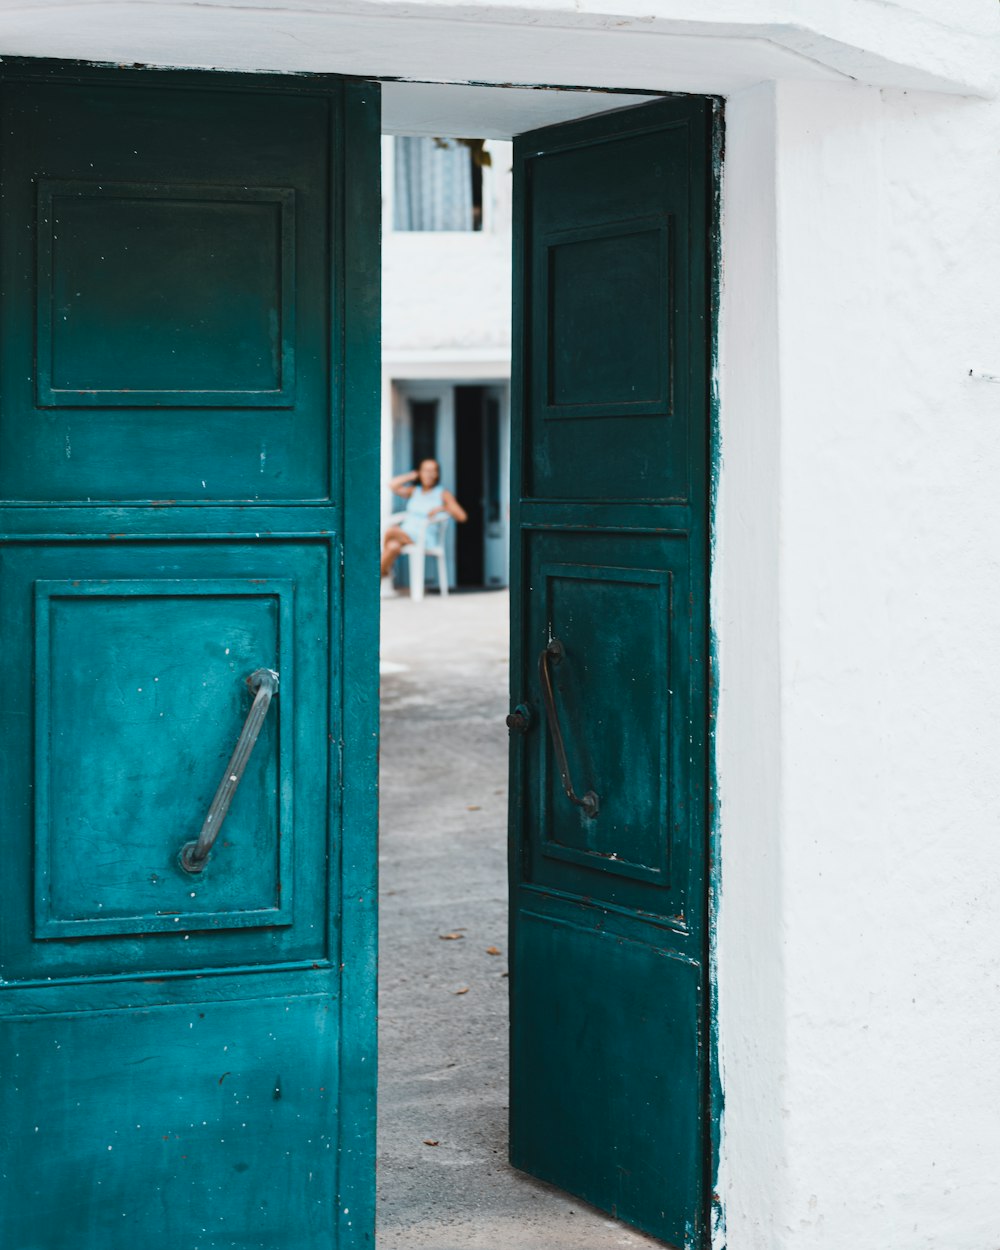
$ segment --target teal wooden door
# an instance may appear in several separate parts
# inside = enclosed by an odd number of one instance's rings
[[[27,62],[3,67],[0,251],[0,624],[6,653],[0,736],[3,865],[0,886],[0,1242],[10,1250],[221,1250],[230,1247],[299,1250],[373,1245],[375,714],[377,662],[378,91],[373,86],[326,80],[96,71]],[[247,758],[230,758],[262,684],[278,682]],[[208,858],[187,871],[178,856],[202,830],[217,835]],[[246,764],[226,815],[212,797],[231,789]]]
[[[707,799],[709,330],[712,106],[686,97],[527,134],[515,142],[515,313],[512,703],[511,807],[512,1009],[512,1163],[679,1247],[705,1245],[707,1057]]]

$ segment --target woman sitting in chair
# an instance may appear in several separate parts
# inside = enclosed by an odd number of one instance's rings
[[[460,523],[467,521],[467,514],[450,491],[444,489],[440,484],[440,467],[435,459],[423,459],[417,469],[391,478],[390,487],[394,493],[407,500],[405,514],[399,525],[390,526],[385,534],[381,563],[381,573],[383,578],[389,575],[397,558],[404,547],[416,541],[423,535],[428,548],[440,543],[440,522],[434,523],[434,518],[444,512]]]

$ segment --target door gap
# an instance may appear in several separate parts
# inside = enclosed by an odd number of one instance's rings
[[[445,335],[510,324],[509,283],[491,280],[489,267],[470,250],[480,243],[485,253],[505,229],[509,243],[493,249],[509,275],[511,145],[492,144],[494,163],[485,169],[481,231],[452,231],[399,229],[400,178],[406,171],[389,142],[383,149],[386,209],[384,227],[383,485],[432,456],[470,520],[448,526],[449,567],[456,583],[447,597],[440,595],[435,562],[429,561],[426,598],[413,602],[407,558],[382,603],[380,821],[380,1016],[378,1250],[472,1250],[484,1246],[545,1246],[547,1250],[599,1250],[660,1245],[577,1199],[512,1168],[508,1162],[507,730],[504,723],[509,707],[508,569],[509,525],[509,364],[487,349],[458,353],[427,346],[422,358],[399,341],[401,325],[430,343],[427,326],[440,317]],[[459,315],[446,302],[465,289],[473,312]],[[385,498],[383,517],[404,508],[404,500]]]

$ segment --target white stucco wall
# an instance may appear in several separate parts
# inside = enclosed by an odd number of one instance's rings
[[[830,1247],[863,1250],[994,1250],[1000,1243],[1000,1065],[996,1060],[1000,1021],[1000,817],[1000,386],[968,375],[971,368],[1000,375],[1000,104],[849,86],[781,84],[734,95],[728,103],[722,375],[722,446],[715,591],[721,677],[719,731],[722,873],[718,952],[726,1113],[722,1184],[731,1250]]]

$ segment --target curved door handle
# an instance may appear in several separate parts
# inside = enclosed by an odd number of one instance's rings
[[[182,868],[189,873],[199,873],[203,870],[229,809],[233,797],[246,768],[274,695],[278,693],[279,677],[277,672],[263,668],[254,671],[246,680],[250,688],[257,693],[211,804],[198,838],[185,844],[180,853],[179,860]]]
[[[581,797],[576,794],[572,783],[561,729],[555,704],[551,677],[550,664],[559,664],[566,654],[563,645],[558,639],[552,639],[539,655],[539,676],[546,713],[557,763],[565,793],[572,803],[581,807],[587,817],[592,818],[599,813],[599,796],[591,789]]]

